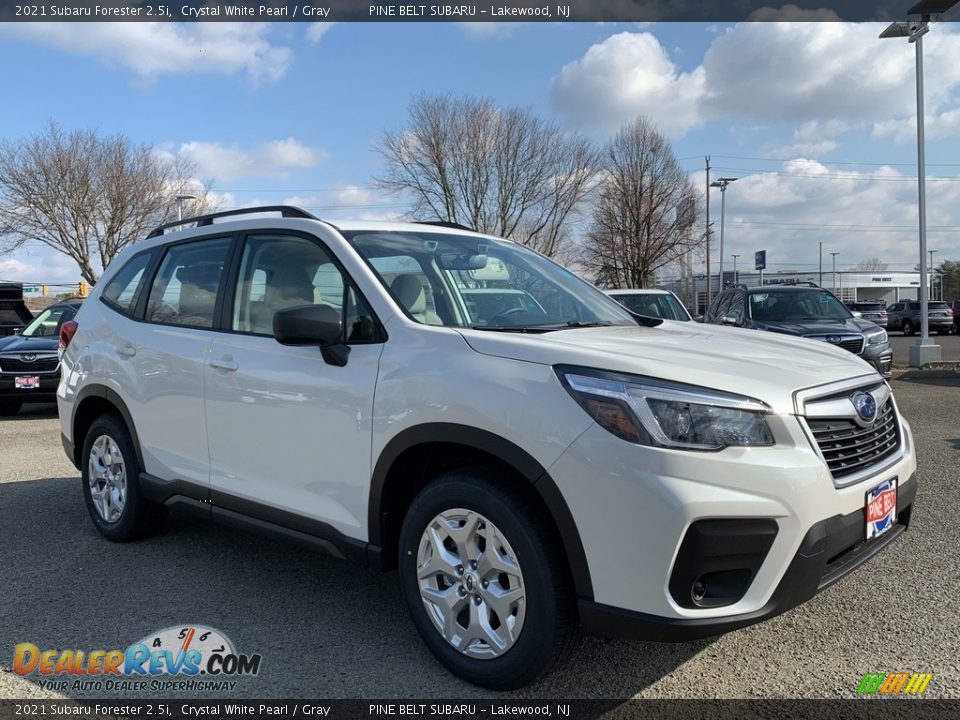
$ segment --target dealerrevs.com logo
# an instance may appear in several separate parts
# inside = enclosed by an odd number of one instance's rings
[[[15,646],[13,669],[19,675],[39,674],[38,684],[43,688],[52,690],[145,691],[195,690],[200,691],[231,691],[237,684],[237,677],[258,675],[262,658],[261,654],[241,654],[236,651],[232,642],[219,630],[199,625],[174,626],[153,633],[123,649],[41,649],[33,643],[21,643]]]

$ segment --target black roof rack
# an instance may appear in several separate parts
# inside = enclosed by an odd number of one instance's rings
[[[213,220],[218,218],[269,212],[279,212],[284,218],[296,218],[320,220],[316,216],[298,207],[286,205],[271,205],[237,209],[217,212],[188,218],[163,224],[154,229],[147,237],[148,239],[163,235],[166,229],[196,222],[197,227],[209,226],[213,224]]]
[[[413,221],[417,224],[427,225],[473,232],[477,232],[475,229],[458,223],[447,221]]]

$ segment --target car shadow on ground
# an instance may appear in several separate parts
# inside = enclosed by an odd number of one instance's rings
[[[909,370],[899,375],[894,379],[904,382],[923,385],[932,385],[956,388],[960,388],[960,372],[951,370]]]
[[[240,679],[230,697],[478,698],[485,697],[591,698],[626,699],[654,683],[711,645],[709,641],[673,645],[587,639],[570,662],[536,684],[515,693],[492,693],[454,679],[430,656],[406,615],[395,574],[354,566],[272,538],[244,533],[173,512],[163,532],[152,539],[124,544],[110,543],[95,532],[84,506],[78,477],[0,483],[0,525],[3,535],[0,575],[0,662],[9,672],[14,644],[30,642],[42,649],[123,649],[153,632],[173,626],[201,624],[223,631],[241,653],[261,653],[263,660],[260,675]],[[137,696],[133,693],[66,690],[61,693],[76,698]],[[180,697],[198,697],[195,691],[179,693]],[[37,673],[24,678],[38,685]],[[168,695],[149,691],[140,697]]]
[[[11,421],[22,421],[53,418],[58,417],[58,409],[56,403],[40,403],[32,404],[25,404],[17,414],[13,415],[0,415],[0,422]]]

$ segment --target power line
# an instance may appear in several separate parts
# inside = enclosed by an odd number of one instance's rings
[[[816,163],[827,165],[851,165],[874,166],[893,166],[916,167],[916,162],[908,163],[876,162],[846,161],[831,161],[815,160]],[[744,156],[720,155],[715,155],[714,157],[729,159],[768,162],[787,162],[803,158],[786,158],[780,159]],[[960,163],[927,163],[927,167],[960,167]]]
[[[837,180],[878,181],[887,182],[917,182],[917,176],[886,176],[855,174],[825,174],[799,173],[752,168],[721,166],[716,166],[715,169],[731,172],[760,174],[774,176],[820,179]],[[960,176],[927,176],[925,180],[935,182],[942,181],[955,182],[960,181]]]

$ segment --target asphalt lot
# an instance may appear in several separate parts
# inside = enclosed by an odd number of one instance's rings
[[[126,545],[111,544],[96,533],[83,506],[78,474],[62,454],[55,409],[32,405],[16,419],[0,421],[0,698],[43,697],[33,675],[28,681],[10,672],[14,644],[31,641],[41,648],[120,649],[157,629],[195,622],[223,630],[242,652],[263,654],[261,674],[240,681],[232,697],[476,698],[492,694],[453,679],[429,656],[404,613],[395,576],[355,567],[294,546],[175,515],[159,537]],[[922,380],[894,380],[897,401],[915,429],[922,484],[911,528],[892,548],[803,606],[773,620],[714,640],[676,645],[587,639],[569,665],[514,697],[574,698],[821,697],[849,698],[865,672],[915,671],[936,673],[927,696],[960,698],[960,623],[956,611],[960,583],[955,557],[960,540],[956,511],[960,455],[960,376],[940,380],[927,373]],[[73,697],[136,697],[118,692],[66,692]]]
[[[894,353],[894,364],[901,366],[909,366],[909,347],[917,343],[919,336],[905,336],[899,332],[890,332],[889,337]],[[935,343],[941,346],[942,361],[949,361],[960,362],[960,335],[935,335],[931,336]]]

